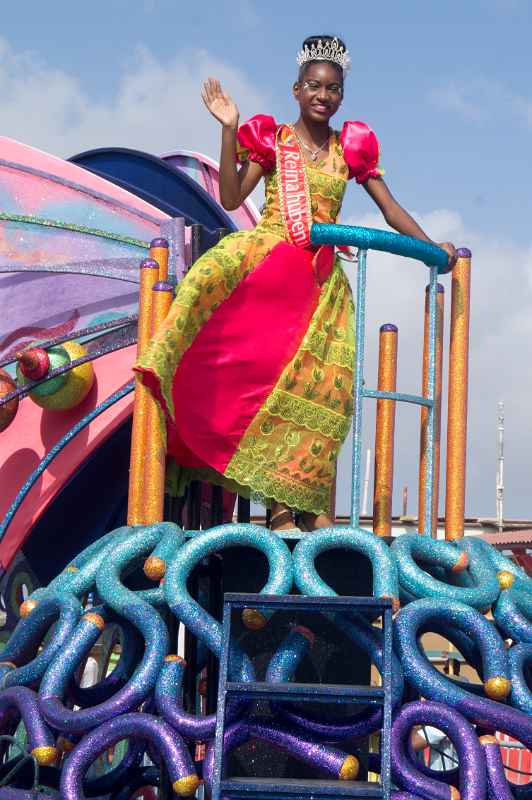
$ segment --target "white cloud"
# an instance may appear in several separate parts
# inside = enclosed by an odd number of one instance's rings
[[[254,89],[241,71],[210,56],[208,52],[196,49],[178,52],[174,58],[165,62],[158,59],[146,48],[137,48],[132,61],[122,73],[112,77],[111,99],[107,101],[90,96],[80,78],[54,68],[30,52],[16,53],[6,40],[0,38],[0,120],[3,134],[57,155],[66,157],[82,150],[105,146],[124,146],[158,153],[179,148],[196,149],[215,156],[219,148],[219,126],[203,106],[200,96],[201,81],[209,75],[216,75],[238,104],[243,117],[259,112],[270,105],[270,101]]]
[[[496,426],[497,402],[504,399],[506,407],[506,474],[505,516],[530,517],[532,512],[530,455],[532,451],[532,414],[530,410],[532,391],[532,370],[530,366],[530,342],[532,338],[532,246],[520,248],[493,235],[485,236],[466,228],[459,214],[445,209],[414,215],[426,231],[437,241],[449,240],[472,249],[471,330],[468,435],[469,439],[466,508],[471,516],[495,516]],[[424,288],[429,274],[423,265],[397,257],[375,252],[368,256],[367,385],[376,388],[376,369],[378,329],[382,323],[393,322],[399,326],[398,386],[401,391],[419,393],[421,384],[422,343]],[[412,407],[401,406],[397,408],[394,513],[400,513],[402,487],[409,484],[409,513],[416,511],[419,434],[419,412]],[[346,512],[349,505],[349,472],[350,454],[346,449],[342,456],[342,478],[340,482],[340,510]],[[448,358],[451,293],[451,276],[442,276],[441,281],[445,288],[445,362]],[[368,400],[365,404],[365,447],[373,448],[375,403]],[[380,215],[372,214],[347,223],[382,228],[383,224]],[[444,486],[445,464],[443,446],[442,459],[442,487]],[[446,428],[444,407],[442,441],[445,445]],[[444,406],[448,386],[444,367]]]
[[[499,82],[478,77],[474,79],[455,81],[450,81],[431,90],[428,95],[429,102],[440,111],[456,114],[466,119],[479,123],[494,119],[501,119],[507,122],[510,119],[528,127],[532,127],[532,99],[518,94],[507,86]]]

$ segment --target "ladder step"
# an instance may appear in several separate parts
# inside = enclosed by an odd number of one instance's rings
[[[298,798],[312,798],[312,800],[319,800],[337,797],[348,798],[355,798],[359,800],[375,800],[383,797],[383,790],[379,784],[359,781],[292,779],[240,778],[222,780],[220,787],[220,796],[231,798],[254,798],[254,800],[294,800]]]
[[[245,695],[248,699],[286,700],[318,702],[326,702],[372,704],[384,704],[384,689],[380,687],[359,686],[355,685],[302,683],[288,682],[282,683],[260,682],[227,682],[226,687],[226,693],[232,695]]]

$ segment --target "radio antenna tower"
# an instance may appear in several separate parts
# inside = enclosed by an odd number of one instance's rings
[[[496,484],[496,500],[497,522],[499,533],[503,532],[503,508],[504,486],[504,401],[499,401],[498,406],[497,438],[498,464]]]

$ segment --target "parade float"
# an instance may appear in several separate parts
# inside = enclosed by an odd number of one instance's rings
[[[312,242],[351,248],[356,265],[356,342],[351,511],[349,523],[307,535],[272,533],[250,518],[249,500],[196,483],[182,499],[166,494],[164,448],[152,398],[133,380],[132,363],[168,312],[176,284],[203,249],[229,231],[252,226],[258,215],[251,202],[229,216],[219,205],[216,164],[195,153],[174,153],[161,158],[118,148],[83,153],[66,162],[6,139],[0,139],[0,286],[4,302],[0,351],[0,474],[2,478],[0,552],[5,619],[1,664],[0,798],[113,798],[191,796],[222,798],[359,798],[499,800],[532,796],[532,788],[514,783],[501,758],[500,735],[532,749],[532,580],[518,565],[478,538],[464,535],[469,315],[470,252],[463,248],[451,273],[445,253],[434,246],[384,231],[335,225],[313,225]],[[423,383],[419,396],[397,390],[397,329],[391,322],[380,329],[378,386],[370,389],[364,375],[366,284],[372,249],[405,256],[403,269],[428,270],[427,295],[411,301],[424,317]],[[401,401],[421,407],[419,532],[391,537],[391,498],[395,407]],[[360,521],[363,409],[365,400],[377,401],[374,520],[370,531]],[[439,494],[444,292],[451,296],[444,540],[436,535]],[[476,682],[461,681],[438,671],[423,648],[424,634],[440,634],[475,672]],[[414,750],[412,734],[420,726],[442,730],[452,745],[452,769],[437,770]]]

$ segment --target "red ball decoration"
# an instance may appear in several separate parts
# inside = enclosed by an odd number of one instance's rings
[[[39,347],[34,347],[16,354],[17,361],[19,362],[20,369],[25,378],[34,381],[44,378],[48,372],[50,365],[50,359],[48,353],[43,349]]]
[[[2,403],[3,398],[12,392],[17,389],[17,385],[11,376],[5,370],[0,368],[0,432],[6,429],[12,422],[17,412],[19,403],[19,398],[17,397],[11,400],[6,403]]]

